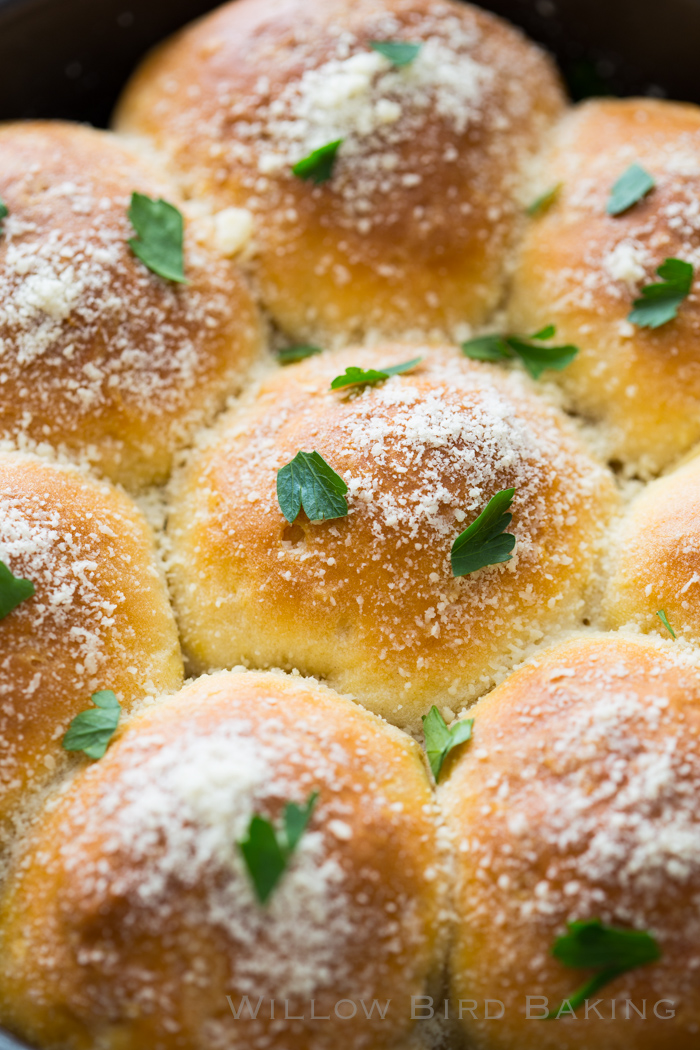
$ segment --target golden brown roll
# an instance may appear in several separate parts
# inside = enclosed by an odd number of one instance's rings
[[[127,709],[136,698],[180,687],[183,672],[175,624],[155,558],[152,534],[145,520],[128,498],[110,486],[93,481],[74,468],[57,467],[20,453],[0,453],[0,559],[14,577],[31,581],[35,591],[0,620],[0,821],[4,824],[20,802],[59,768],[65,753],[60,743],[71,719],[89,707],[92,692],[111,688]],[[0,587],[4,612],[8,587],[4,571]]]
[[[700,1007],[697,964],[700,833],[697,799],[700,788],[700,676],[697,666],[656,646],[601,635],[554,648],[520,670],[473,708],[472,742],[446,762],[439,797],[449,829],[455,868],[455,931],[451,957],[452,1011],[463,1001],[462,1022],[473,1047],[482,1050],[588,1050],[595,1045],[614,1050],[696,1047]],[[566,966],[550,953],[556,939],[567,934],[567,923],[597,920],[616,929],[644,931],[654,937],[660,960],[629,969],[590,995],[589,1006],[562,1012],[558,1020],[538,1020],[547,1008],[554,1011],[597,971]]]
[[[696,802],[700,788],[700,676],[697,668],[656,645],[600,636],[557,647],[523,668],[474,707],[473,741],[447,761],[439,796],[451,835],[456,868],[455,933],[451,961],[453,1014],[462,1000],[462,1023],[474,1050],[629,1050],[696,1048],[700,1009],[697,945],[700,932],[697,903],[700,886],[700,819]],[[576,1021],[565,1007],[558,1020],[540,1020],[546,1008],[554,1012],[600,969],[569,967],[550,953],[556,939],[567,934],[567,923],[595,921],[619,931],[645,931],[660,959],[628,969],[590,994],[588,1007],[576,1008]]]
[[[185,285],[153,274],[133,253],[126,242],[136,235],[127,215],[133,191],[182,207],[173,183],[109,134],[58,122],[1,125],[0,130],[0,197],[8,209],[0,242],[0,437],[32,449],[48,446],[89,462],[112,479],[133,487],[166,478],[174,449],[185,442],[196,425],[207,420],[237,386],[258,349],[259,334],[255,308],[246,285],[229,261],[185,233]]]
[[[159,1050],[318,1050],[404,1047],[410,1024],[410,995],[423,995],[440,961],[443,879],[430,786],[420,750],[411,739],[316,683],[272,674],[226,673],[204,678],[132,721],[103,759],[86,769],[48,810],[33,832],[4,893],[0,916],[3,959],[0,1006],[3,1023],[41,1047]],[[305,809],[313,791],[319,793],[310,820],[266,904],[260,904],[237,843],[245,840],[254,814],[279,827],[289,801]]]
[[[277,322],[293,336],[348,343],[376,330],[388,336],[439,333],[483,321],[502,296],[506,258],[523,213],[518,198],[522,172],[565,102],[559,80],[548,58],[508,24],[474,7],[445,0],[235,0],[182,32],[148,58],[127,89],[116,116],[117,130],[146,139],[168,158],[191,195],[251,210],[255,218],[255,269],[262,298]],[[329,180],[316,184],[291,172],[296,162],[342,139]],[[373,41],[421,44],[416,57],[399,67],[370,46]]]
[[[615,629],[629,623],[645,632],[657,632],[668,640],[669,632],[657,614],[662,611],[675,634],[693,642],[700,640],[700,610],[698,606],[698,585],[700,581],[700,459],[696,456],[670,475],[654,481],[641,492],[626,515],[612,545],[609,575],[604,605],[606,625]]]
[[[588,456],[561,415],[536,397],[521,376],[468,360],[450,349],[432,351],[404,345],[330,353],[278,371],[247,406],[233,411],[214,440],[195,457],[174,486],[169,524],[173,592],[184,647],[195,671],[238,665],[292,668],[316,675],[400,726],[415,726],[433,703],[458,711],[550,631],[579,622],[600,539],[616,499],[610,476]],[[348,485],[348,515],[335,520],[310,522],[303,511],[291,525],[282,514],[276,494],[277,472],[300,451],[316,451]],[[497,492],[515,487],[512,530],[517,538],[512,560],[457,578],[452,575],[450,547]],[[405,361],[421,351],[427,357],[415,370],[372,387],[330,390],[330,382],[350,366],[379,369]]]
[[[590,419],[604,422],[606,454],[645,476],[657,472],[700,439],[700,301],[695,291],[679,305],[677,318],[654,329],[631,323],[627,318],[643,287],[662,280],[655,271],[668,257],[699,265],[697,199],[700,192],[700,108],[650,99],[594,100],[576,108],[560,125],[551,154],[541,163],[540,190],[561,185],[554,203],[531,223],[519,256],[510,303],[510,322],[513,330],[526,333],[553,322],[562,341],[579,345],[581,352],[573,363],[554,378],[563,385],[577,411]],[[605,213],[613,186],[632,164],[638,164],[654,179],[655,187],[623,213],[612,216]]]

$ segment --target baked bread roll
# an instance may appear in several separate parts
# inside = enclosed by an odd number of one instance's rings
[[[1,569],[0,596],[2,601],[0,679],[0,836],[4,841],[9,819],[23,802],[59,768],[67,756],[60,743],[73,717],[89,707],[92,692],[113,689],[127,711],[134,699],[180,687],[183,671],[177,635],[164,584],[155,560],[153,534],[133,503],[113,487],[95,482],[74,468],[54,466],[29,455],[1,452],[0,457],[0,560],[14,578],[30,581],[35,591],[6,613],[6,602],[13,588]]]
[[[520,252],[509,307],[511,329],[525,334],[553,322],[562,341],[577,344],[581,352],[570,366],[553,377],[564,386],[575,409],[586,418],[603,423],[606,455],[621,462],[630,471],[647,476],[658,472],[700,439],[700,301],[694,290],[678,304],[677,317],[653,329],[627,320],[643,287],[663,281],[656,269],[671,257],[697,266],[697,199],[700,192],[700,108],[650,99],[593,100],[576,108],[560,124],[551,153],[542,163],[539,189],[561,186],[554,203],[531,222]],[[619,215],[606,214],[613,185],[636,163],[654,180],[654,187]]]
[[[415,727],[432,704],[457,710],[479,694],[548,632],[581,621],[586,589],[595,569],[597,547],[617,498],[609,474],[587,455],[562,416],[535,396],[530,385],[518,375],[468,360],[450,349],[428,351],[404,344],[330,353],[277,371],[250,402],[227,417],[214,441],[195,456],[173,487],[169,524],[173,594],[184,648],[194,671],[238,665],[292,668],[320,677],[399,726]],[[303,510],[292,524],[283,517],[276,490],[278,471],[300,452],[317,452],[348,486],[347,516],[311,523]],[[516,538],[512,559],[461,577],[453,576],[450,553],[453,543],[496,494],[514,486],[512,531]],[[426,357],[414,370],[373,386],[330,390],[331,381],[351,367],[380,370],[422,354]]]
[[[700,579],[700,459],[696,456],[671,474],[655,481],[642,490],[624,518],[612,548],[604,607],[606,625],[614,629],[629,623],[646,633],[658,633],[669,640],[669,631],[658,614],[665,616],[674,634],[695,643],[700,639],[700,611],[698,607],[697,590]]]
[[[37,1046],[115,1050],[218,1050],[221,1046],[261,1050],[399,1049],[411,1025],[410,995],[423,995],[440,958],[443,884],[430,785],[419,747],[409,738],[314,682],[270,674],[228,673],[204,678],[134,719],[100,761],[84,771],[42,816],[5,889],[0,915],[3,966],[0,981],[2,1022]],[[280,828],[287,803],[306,809],[313,792],[319,792],[309,820],[268,900],[260,904],[240,848],[255,814]]]
[[[700,1012],[696,947],[700,934],[697,901],[700,890],[700,820],[697,803],[700,786],[700,678],[696,663],[684,662],[658,646],[603,635],[557,647],[520,670],[474,707],[473,740],[445,763],[439,797],[451,833],[456,883],[454,905],[456,926],[450,961],[454,1016],[462,1000],[462,1024],[474,1050],[588,1050],[597,1045],[609,1050],[655,1050],[666,1046],[686,1050],[696,1047]],[[618,931],[629,952],[630,931],[639,931],[632,957],[648,959],[602,981],[586,995],[589,1005],[575,1007],[574,993],[616,956],[609,943],[595,964],[581,969],[551,955],[557,938],[572,935],[566,924],[595,920]],[[577,1019],[560,1005],[568,999]],[[542,1020],[548,1008],[560,1019]],[[585,951],[585,935],[573,933]]]
[[[259,335],[256,310],[243,279],[227,260],[185,234],[185,285],[151,273],[126,243],[137,235],[127,215],[133,191],[180,206],[178,193],[163,175],[108,134],[66,123],[12,123],[0,127],[0,197],[9,210],[0,240],[0,436],[28,449],[49,447],[88,461],[106,476],[132,487],[166,479],[174,449],[186,442],[196,425],[207,421],[236,387],[258,350]]]
[[[350,343],[371,332],[387,335],[446,333],[484,320],[502,296],[506,260],[523,213],[518,191],[523,171],[565,103],[558,76],[544,54],[506,23],[479,9],[447,0],[236,0],[184,30],[149,57],[127,88],[115,117],[118,131],[145,139],[170,159],[190,195],[250,210],[256,219],[254,268],[263,300],[278,324],[294,337]],[[292,173],[293,165],[342,139],[327,180],[320,166],[304,178]],[[371,46],[375,42],[420,44],[400,66]]]

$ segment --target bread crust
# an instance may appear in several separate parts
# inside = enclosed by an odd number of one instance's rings
[[[183,670],[176,628],[162,574],[156,561],[153,532],[130,499],[116,489],[93,480],[74,468],[55,466],[28,455],[0,451],[0,558],[15,576],[32,581],[36,592],[0,621],[3,654],[0,663],[0,814],[3,844],[13,818],[38,789],[70,761],[60,742],[72,718],[90,706],[91,692],[112,688],[127,712],[136,700],[181,686]],[[70,757],[74,765],[85,762],[83,755]]]
[[[663,610],[677,636],[695,644],[700,640],[700,619],[695,592],[700,574],[700,462],[696,456],[671,474],[653,482],[644,489],[630,507],[618,531],[611,537],[610,566],[604,604],[605,624],[613,630],[628,624],[646,633],[656,633],[669,640],[669,633],[658,617],[659,610]]]
[[[194,671],[239,664],[293,668],[319,676],[399,726],[416,728],[432,704],[456,711],[482,693],[544,634],[580,622],[586,590],[595,571],[598,544],[617,499],[609,474],[587,455],[563,416],[535,397],[522,377],[462,357],[456,351],[391,345],[326,354],[277,372],[250,402],[224,420],[216,438],[194,457],[173,487],[168,527],[173,595],[185,651]],[[310,523],[303,512],[291,526],[283,517],[276,494],[276,473],[300,451],[317,451],[349,485],[349,515],[331,521]],[[453,576],[449,554],[454,540],[479,515],[493,495],[514,485],[513,530],[517,538],[513,560],[458,579]],[[420,355],[425,359],[416,369],[373,387],[331,391],[330,381],[350,366],[379,369]]]
[[[651,99],[591,100],[573,109],[558,126],[551,152],[540,162],[540,190],[562,184],[555,202],[530,225],[520,250],[508,309],[512,329],[526,333],[553,322],[562,341],[577,344],[581,352],[570,366],[556,376],[580,414],[603,425],[607,455],[645,477],[658,473],[700,439],[700,300],[695,289],[680,305],[677,318],[654,330],[631,324],[627,318],[642,287],[660,280],[655,271],[668,258],[677,257],[698,267],[696,200],[700,191],[700,107]],[[607,216],[606,207],[612,186],[632,163],[639,163],[654,177],[656,188],[622,215]]]
[[[188,225],[185,240],[187,285],[177,285],[150,272],[126,243],[136,235],[127,215],[133,191],[185,207],[172,181],[109,134],[61,122],[28,122],[0,125],[0,196],[9,209],[0,243],[0,362],[0,438],[34,449],[57,450],[134,489],[167,478],[175,449],[190,439],[195,426],[209,422],[229,394],[236,391],[261,346],[258,313],[246,284],[231,262],[195,239]]]
[[[159,150],[191,194],[252,209],[256,217],[256,255],[252,261],[262,299],[278,323],[294,337],[349,343],[374,330],[392,338],[410,332],[434,337],[484,320],[503,294],[506,260],[523,215],[518,191],[523,171],[565,102],[560,82],[548,58],[504,21],[471,6],[449,0],[370,0],[309,3],[304,0],[240,0],[227,4],[159,47],[135,75],[119,105],[114,125],[120,132],[146,139]],[[291,166],[316,148],[343,137],[332,179],[318,186],[293,176]],[[423,42],[423,50],[410,65],[398,70],[368,46],[375,39]]]
[[[41,1046],[87,1047],[198,1050],[227,1046],[261,1050],[331,1050],[341,1044],[351,1050],[396,1048],[411,1029],[410,994],[423,995],[442,955],[443,883],[431,789],[420,749],[411,739],[315,682],[271,674],[227,673],[201,678],[175,696],[134,718],[102,760],[81,774],[38,824],[5,890],[0,919],[4,959],[0,996],[5,1021]],[[264,909],[255,898],[236,843],[245,836],[252,812],[278,823],[286,801],[304,804],[313,790],[320,792],[313,815],[286,871]],[[373,1001],[393,1000],[385,1020],[365,1018],[361,999],[370,1011]],[[240,1000],[245,995],[260,1008],[252,1020]],[[358,1017],[345,1021],[354,1004]]]
[[[448,758],[438,796],[448,826],[455,865],[455,932],[450,962],[453,1001],[477,1006],[477,1014],[463,1013],[462,1021],[472,1047],[496,1050],[587,1050],[598,1042],[609,1050],[650,1050],[669,1045],[687,1050],[696,1045],[699,1013],[695,967],[698,926],[695,902],[700,884],[700,857],[696,800],[700,779],[700,680],[697,664],[661,646],[608,635],[573,641],[544,653],[475,705],[472,742]],[[556,938],[566,932],[566,922],[595,919],[618,928],[645,930],[654,936],[662,952],[661,961],[624,972],[589,998],[598,1006],[555,1021],[538,1020],[543,1003],[555,1012],[593,973],[567,967],[549,954]],[[503,1019],[484,1021],[484,997],[503,1003]],[[646,1012],[644,1021],[625,1001]],[[532,996],[530,1020],[526,1018],[527,996]],[[611,999],[618,1001],[613,1022]]]

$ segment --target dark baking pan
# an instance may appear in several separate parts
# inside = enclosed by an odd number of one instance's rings
[[[31,117],[63,117],[105,125],[123,82],[145,51],[172,31],[216,5],[206,0],[0,0],[0,119]],[[700,76],[697,59],[697,45],[700,40],[700,0],[664,0],[663,6],[650,0],[485,0],[482,5],[516,22],[557,56],[575,97],[597,94],[651,94],[700,102]]]
[[[67,118],[106,126],[114,103],[126,78],[146,51],[176,29],[217,5],[206,0],[0,0],[0,119],[42,117]],[[650,94],[700,103],[700,70],[697,59],[697,45],[700,40],[700,0],[664,0],[663,6],[652,0],[486,0],[480,4],[517,24],[556,55],[575,99],[596,94]],[[26,1050],[26,1046],[0,1031],[0,1050]]]

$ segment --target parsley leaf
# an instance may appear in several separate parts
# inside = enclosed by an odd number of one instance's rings
[[[312,180],[316,185],[329,180],[332,176],[338,150],[344,139],[338,139],[323,146],[313,151],[305,158],[296,163],[292,168],[293,174],[305,180]]]
[[[473,719],[458,721],[449,730],[437,707],[433,704],[428,715],[422,717],[424,731],[426,751],[431,769],[436,782],[438,782],[444,761],[450,751],[455,747],[469,740],[472,733]]]
[[[515,536],[505,531],[512,519],[512,515],[507,512],[510,506],[515,492],[514,487],[500,492],[490,499],[486,507],[472,524],[455,539],[451,551],[452,572],[455,577],[467,575],[484,567],[511,560],[511,554],[516,542]]]
[[[395,67],[402,67],[408,65],[414,61],[422,47],[422,43],[415,43],[399,41],[370,41],[369,45],[371,49],[381,54],[391,62]]]
[[[675,641],[676,637],[676,634],[674,630],[671,626],[669,622],[665,610],[660,610],[655,614]]]
[[[472,359],[484,361],[495,362],[503,360],[512,359],[514,355],[505,338],[499,335],[485,335],[463,342],[461,348],[463,354]]]
[[[303,807],[291,801],[285,805],[282,831],[277,831],[272,823],[257,814],[251,818],[246,839],[237,842],[260,904],[265,904],[288,866],[291,857],[308,825],[318,798],[318,792],[313,792]]]
[[[645,931],[619,929],[603,925],[598,919],[568,923],[568,933],[555,941],[550,953],[567,967],[598,970],[596,974],[586,982],[567,1000],[562,1003],[558,1011],[550,1012],[549,1017],[555,1017],[567,1002],[574,1011],[607,983],[626,971],[660,960],[661,952],[655,938]]]
[[[284,814],[284,830],[287,852],[291,853],[296,847],[309,823],[319,795],[317,791],[309,796],[305,805],[301,806],[294,802],[288,802],[285,807]]]
[[[33,583],[27,579],[15,577],[11,571],[4,562],[0,561],[0,619],[4,618],[22,602],[35,594],[35,588]]]
[[[524,367],[533,379],[538,379],[546,369],[560,371],[567,367],[572,362],[579,352],[578,346],[570,344],[551,347],[539,345],[513,336],[508,338],[507,342],[512,351],[519,357]],[[530,340],[542,340],[550,338],[555,334],[556,329],[551,325],[541,331],[531,336]]]
[[[371,369],[367,370],[352,366],[347,367],[345,373],[335,378],[331,383],[331,389],[339,389],[354,385],[372,385],[382,381],[394,375],[398,375],[407,372],[417,366],[423,360],[422,356],[406,362],[392,366],[388,366],[378,370]]]
[[[281,365],[286,365],[300,361],[323,352],[321,348],[311,345],[295,345],[281,349],[277,354],[278,360]]]
[[[606,209],[608,215],[616,216],[626,211],[633,205],[639,201],[655,187],[655,179],[641,165],[634,163],[622,174],[612,187]]]
[[[9,214],[9,209],[5,203],[1,198],[0,201],[0,235],[4,232],[3,227],[3,221]]]
[[[134,191],[131,200],[128,216],[138,236],[129,240],[128,243],[133,252],[144,264],[152,272],[168,280],[179,283],[188,283],[184,275],[183,245],[184,233],[183,218],[181,212],[174,206],[161,199],[157,201]]]
[[[295,521],[302,507],[311,521],[321,521],[347,516],[348,510],[345,495],[348,491],[346,483],[326,462],[316,451],[310,453],[299,451],[293,459],[277,472],[277,495],[280,508],[286,519],[291,523]]]
[[[558,197],[563,186],[563,182],[559,182],[551,188],[539,196],[527,207],[526,212],[529,216],[533,217],[542,214],[548,210]]]
[[[641,290],[642,297],[634,301],[632,310],[628,316],[628,320],[641,327],[657,328],[675,318],[680,305],[690,292],[694,274],[693,267],[690,263],[674,258],[667,258],[656,272],[664,281],[645,286]]]
[[[88,709],[78,714],[71,722],[62,742],[64,749],[70,751],[82,751],[91,758],[98,759],[104,756],[111,738],[119,723],[121,712],[121,707],[113,691],[109,690],[102,690],[92,694],[91,698],[96,707]]]
[[[544,370],[549,369],[561,371],[571,363],[579,352],[578,347],[570,344],[553,347],[539,346],[539,342],[552,338],[556,333],[556,326],[549,325],[529,337],[529,341],[516,336],[486,335],[461,343],[462,354],[476,360],[496,362],[517,357],[533,379],[538,379]]]

